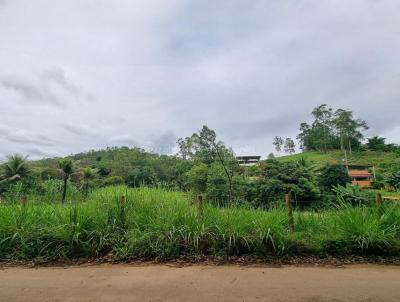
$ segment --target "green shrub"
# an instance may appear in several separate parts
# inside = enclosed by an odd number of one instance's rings
[[[109,176],[111,177],[104,178],[102,181],[102,185],[103,187],[112,186],[116,186],[124,184],[125,182],[123,178],[119,176]]]
[[[190,188],[197,193],[205,193],[207,189],[208,167],[205,163],[201,163],[194,166],[186,173],[186,177],[189,188]]]
[[[341,185],[339,186],[344,186],[349,183],[351,183],[351,179],[349,175],[345,166],[343,165],[337,165],[329,164],[321,169],[318,179],[319,184],[322,191],[329,192],[335,187]]]
[[[336,194],[338,202],[341,204],[345,203],[349,203],[353,205],[371,204],[374,200],[374,196],[372,192],[355,185],[347,184],[348,185],[344,186],[339,185],[333,188],[333,190]]]
[[[400,171],[396,171],[389,175],[386,181],[388,185],[392,187],[394,190],[399,191],[400,189]]]
[[[295,162],[279,162],[275,160],[268,160],[260,166],[260,175],[255,182],[255,199],[250,201],[259,207],[267,207],[279,200],[282,200],[285,193],[291,192],[296,201],[308,201],[310,202],[318,200],[320,196],[320,192],[318,185],[311,167],[306,166]]]

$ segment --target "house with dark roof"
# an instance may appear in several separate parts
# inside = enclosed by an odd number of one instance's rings
[[[239,163],[239,165],[254,165],[258,163],[260,161],[261,157],[262,156],[237,156],[236,159]]]

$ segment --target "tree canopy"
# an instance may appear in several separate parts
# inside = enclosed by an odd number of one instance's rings
[[[300,132],[297,137],[299,141],[301,149],[304,151],[315,150],[325,152],[330,149],[337,149],[346,150],[350,152],[355,148],[359,147],[364,138],[363,131],[368,129],[367,123],[361,119],[354,118],[352,110],[337,109],[336,111],[324,104],[323,104],[313,109],[312,114],[314,121],[310,124],[304,122],[300,124]]]

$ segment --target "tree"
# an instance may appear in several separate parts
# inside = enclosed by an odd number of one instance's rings
[[[285,152],[290,154],[295,153],[295,145],[294,141],[290,138],[286,138],[285,141],[284,146],[284,150]]]
[[[67,185],[68,180],[70,176],[74,171],[73,164],[72,160],[67,158],[59,160],[58,165],[58,170],[60,173],[63,179],[63,186],[62,197],[61,201],[63,205],[64,204],[66,195]]]
[[[313,147],[310,140],[311,140],[311,126],[306,123],[302,122],[300,126],[300,132],[296,137],[299,142],[299,146],[300,148],[303,152],[313,148]]]
[[[9,182],[11,182],[15,180],[18,180],[28,175],[28,169],[26,163],[26,159],[28,158],[18,154],[14,154],[14,155],[9,156],[7,162],[5,163],[4,170],[4,174],[3,178],[0,182],[4,183]]]
[[[208,169],[207,165],[203,163],[199,163],[191,168],[186,174],[187,181],[190,188],[192,188],[195,193],[205,193],[207,188]]]
[[[332,130],[331,131],[332,123],[332,113],[333,109],[327,107],[327,104],[323,104],[313,109],[312,114],[314,116],[315,120],[313,124],[314,129],[315,128],[321,128],[322,130],[322,137],[320,137],[320,138],[322,142],[322,147],[325,153],[327,151],[329,140],[329,136]]]
[[[375,136],[371,138],[368,138],[367,143],[367,145],[366,143],[368,149],[374,151],[385,151],[386,149],[386,145],[385,141],[386,139],[382,137]]]
[[[177,142],[179,149],[178,155],[184,160],[189,159],[193,157],[192,146],[192,138],[190,137],[186,137],[185,139],[181,138],[178,139]]]
[[[338,185],[345,186],[346,184],[351,182],[351,179],[349,175],[345,166],[344,165],[332,164],[328,164],[321,169],[320,174],[318,178],[319,185],[322,190],[327,192],[331,191],[333,187],[338,186]]]
[[[234,171],[233,166],[236,162],[233,155],[232,151],[227,149],[224,144],[220,141],[216,142],[216,133],[204,125],[200,133],[200,141],[206,148],[211,150],[211,154],[215,153],[218,160],[221,165],[222,166],[229,183],[229,203],[232,203],[233,193],[233,185],[232,180]]]
[[[264,207],[267,205],[282,199],[285,193],[292,193],[296,200],[301,201],[314,201],[318,199],[320,195],[320,191],[314,174],[311,167],[305,166],[295,162],[280,162],[276,160],[268,160],[259,165],[260,173],[255,181],[254,185],[249,188],[254,191],[251,202],[258,206]]]
[[[232,180],[237,162],[234,157],[232,150],[227,148],[223,142],[218,140],[215,131],[204,125],[200,132],[191,135],[193,136],[178,140],[178,144],[180,149],[180,154],[182,158],[189,158],[197,162],[203,163],[209,166],[215,161],[219,162],[223,169],[229,184],[229,202],[231,203],[233,195],[233,184]]]
[[[207,181],[207,199],[211,201],[216,205],[224,205],[229,198],[229,184],[226,177],[223,169],[219,163],[215,162],[210,166],[208,170]]]
[[[331,148],[351,151],[353,147],[359,147],[363,138],[362,131],[368,129],[367,123],[363,120],[354,118],[352,111],[348,110],[338,109],[333,114],[333,109],[328,107],[325,103],[313,109],[312,113],[314,120],[311,125],[304,122],[300,124],[300,132],[297,136],[300,146],[303,151],[310,150],[326,151]]]
[[[368,129],[368,125],[364,120],[358,119],[353,119],[353,112],[349,110],[338,109],[335,113],[333,122],[340,139],[340,144],[341,150],[348,150],[351,154],[353,145],[359,145],[363,137],[362,131]]]
[[[275,157],[275,156],[272,152],[268,154],[267,158],[270,159],[274,159]]]
[[[284,146],[284,141],[282,137],[278,136],[275,136],[273,140],[273,144],[275,148],[275,149],[278,153],[279,155],[282,150],[283,144]]]
[[[109,186],[113,186],[122,185],[124,184],[124,179],[122,177],[118,176],[111,176],[104,178],[101,183],[101,186],[105,187]]]
[[[126,184],[130,187],[138,187],[142,185],[150,185],[154,183],[156,178],[156,174],[153,168],[151,167],[145,166],[141,166],[143,167],[138,167],[134,168],[128,176],[126,182]]]
[[[89,187],[90,183],[93,179],[95,179],[97,172],[96,170],[89,167],[82,169],[82,174],[84,185],[84,193],[85,199],[87,196],[89,191]]]

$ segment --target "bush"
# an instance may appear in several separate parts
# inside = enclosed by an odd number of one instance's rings
[[[322,168],[318,177],[318,182],[320,187],[322,191],[328,192],[332,191],[333,187],[340,186],[345,186],[346,184],[351,182],[351,178],[348,174],[347,169],[342,165],[333,164],[329,164]]]
[[[255,181],[255,198],[251,202],[260,207],[267,207],[273,204],[274,202],[282,200],[285,193],[291,192],[296,201],[309,202],[318,200],[320,196],[320,192],[312,168],[295,162],[279,162],[275,160],[268,160],[260,166],[260,175]]]
[[[156,179],[156,174],[154,170],[150,167],[137,167],[131,172],[130,173],[127,178],[126,183],[128,186],[133,188],[148,185],[152,185],[155,183]]]
[[[124,184],[125,182],[123,178],[119,176],[110,176],[112,177],[108,177],[103,180],[102,181],[102,185],[103,187],[110,186],[115,186]]]
[[[186,173],[186,177],[189,188],[191,188],[194,192],[199,193],[205,193],[207,189],[208,170],[208,166],[203,163],[201,163],[194,166]]]
[[[372,184],[373,188],[373,189],[377,190],[381,190],[385,185],[385,178],[383,174],[377,173],[375,175],[375,179]]]
[[[398,172],[394,172],[390,175],[389,176],[386,181],[389,186],[393,188],[393,189],[397,191],[400,190],[400,171],[396,171]]]
[[[213,163],[210,167],[208,171],[207,180],[207,200],[211,202],[216,205],[224,205],[229,199],[229,184],[225,173],[222,167],[219,163]]]
[[[345,185],[347,186],[343,186],[339,185],[333,188],[333,191],[336,193],[338,202],[343,204],[348,203],[355,205],[369,204],[373,203],[374,197],[373,193],[371,191],[365,190],[359,187],[360,186],[356,186],[349,184]]]

